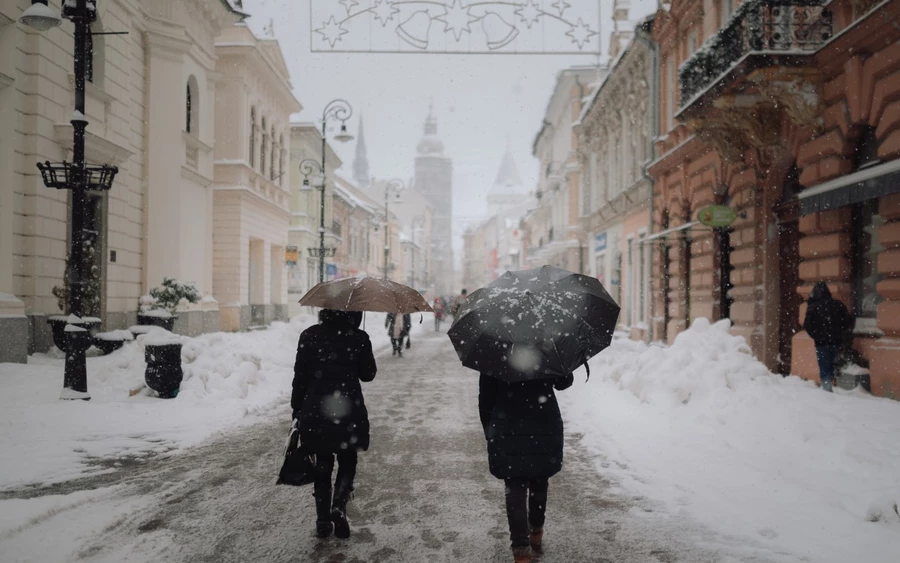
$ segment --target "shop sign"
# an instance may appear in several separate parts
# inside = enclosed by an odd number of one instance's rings
[[[594,240],[594,249],[595,253],[599,253],[605,251],[607,248],[607,233],[603,232],[595,235]]]
[[[298,247],[294,246],[287,246],[285,252],[285,262],[287,266],[296,266],[299,260],[299,251]]]
[[[735,210],[727,206],[717,205],[713,205],[704,208],[699,211],[697,217],[699,222],[707,227],[716,228],[721,228],[728,227],[733,224],[737,217]]]

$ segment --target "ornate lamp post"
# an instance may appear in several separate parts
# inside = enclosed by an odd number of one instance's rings
[[[391,179],[385,185],[385,217],[384,221],[385,225],[384,262],[384,266],[383,279],[388,279],[390,247],[389,234],[389,195],[393,194],[397,198],[405,188],[404,183],[398,179]]]
[[[324,227],[324,203],[325,179],[323,169],[317,161],[310,159],[305,159],[300,164],[300,170],[304,177],[303,186],[312,189],[317,189],[321,191],[323,226]],[[325,257],[334,257],[337,248],[328,248],[324,247],[324,235],[320,239],[320,247],[307,247],[310,257],[318,257],[320,264],[319,268],[320,276],[319,280],[320,284],[324,279],[324,261]],[[312,186],[310,180],[310,176],[312,176]],[[324,229],[320,230],[324,234]]]
[[[325,262],[326,249],[324,244],[325,230],[325,203],[326,169],[326,151],[327,145],[326,134],[328,121],[332,119],[341,120],[341,130],[334,138],[338,141],[344,143],[351,141],[354,137],[347,132],[346,122],[352,115],[352,108],[349,103],[341,99],[335,99],[325,107],[322,117],[322,145],[321,164],[318,169],[322,180],[320,199],[320,215],[319,238],[320,242],[318,251],[319,265],[319,283],[324,281]],[[332,257],[335,249],[330,249]],[[301,172],[303,166],[306,161],[301,164]],[[306,179],[303,184],[308,185]]]
[[[90,240],[85,228],[88,209],[88,191],[109,190],[118,171],[117,167],[106,165],[87,165],[85,161],[85,130],[88,124],[85,114],[85,86],[87,71],[87,57],[92,55],[88,48],[88,37],[90,26],[96,19],[96,0],[66,0],[63,5],[62,16],[74,23],[74,56],[75,102],[71,123],[73,127],[73,161],[57,163],[46,162],[37,164],[47,188],[71,190],[71,228],[68,313],[64,386],[60,398],[89,400],[85,353],[91,342],[89,332],[82,326],[84,313],[83,294],[89,272],[84,271],[85,246]],[[60,25],[61,21],[48,6],[47,0],[32,0],[32,5],[21,14],[19,22],[42,32]]]

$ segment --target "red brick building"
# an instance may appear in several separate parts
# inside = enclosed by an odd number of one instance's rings
[[[653,203],[654,235],[649,237],[655,251],[654,338],[670,340],[696,317],[730,318],[761,360],[774,370],[817,379],[814,348],[801,326],[807,296],[815,281],[825,280],[857,317],[853,346],[870,369],[873,394],[900,396],[900,41],[900,0],[674,0],[657,14],[652,31],[660,50],[661,122],[655,160],[648,169],[655,182]],[[710,204],[728,205],[740,214],[730,229],[710,229],[698,224],[697,211]]]

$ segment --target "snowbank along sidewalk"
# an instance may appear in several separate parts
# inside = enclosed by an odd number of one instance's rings
[[[900,402],[874,398],[862,391],[825,393],[808,381],[773,374],[751,356],[745,339],[728,334],[729,321],[712,324],[700,318],[669,347],[619,339],[590,362],[593,378],[560,395],[569,430],[581,432],[588,447],[594,451],[601,471],[616,478],[624,489],[660,502],[672,513],[682,513],[716,530],[757,541],[805,560],[819,563],[859,561],[893,563],[900,559],[900,430]]]

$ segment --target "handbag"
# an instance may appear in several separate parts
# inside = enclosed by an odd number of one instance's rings
[[[313,483],[315,478],[315,457],[313,453],[304,448],[299,439],[298,420],[294,418],[284,452],[284,459],[276,483],[286,485],[301,486]]]

